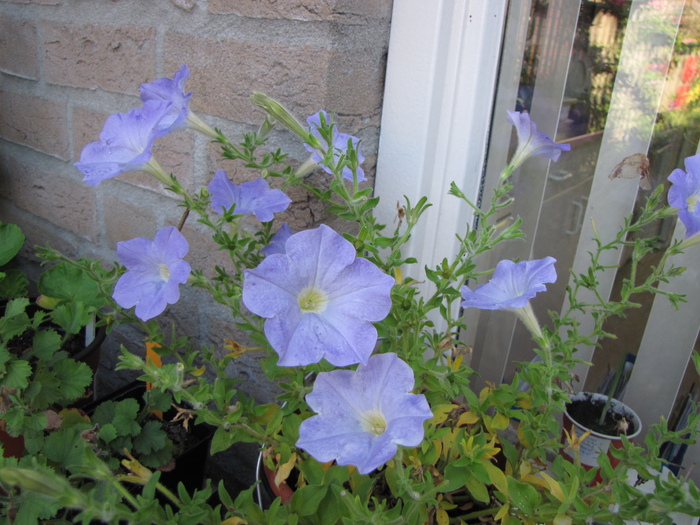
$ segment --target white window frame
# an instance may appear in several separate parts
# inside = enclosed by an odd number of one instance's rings
[[[415,256],[420,262],[409,271],[409,276],[425,282],[424,266],[434,267],[445,257],[451,258],[457,253],[458,245],[455,235],[464,235],[466,224],[472,225],[473,215],[466,205],[447,193],[453,180],[469,199],[477,200],[482,178],[508,0],[396,0],[393,7],[375,191],[382,203],[377,211],[378,220],[390,226],[395,223],[397,202],[405,202],[404,195],[414,204],[424,195],[432,205],[424,215],[404,251],[405,255]],[[426,293],[428,285],[424,282],[422,291]]]

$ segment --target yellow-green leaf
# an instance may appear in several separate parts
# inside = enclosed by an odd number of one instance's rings
[[[292,453],[289,460],[285,463],[279,466],[278,470],[275,474],[275,484],[278,486],[287,479],[296,462],[296,453]]]
[[[481,419],[478,415],[470,411],[471,412],[466,412],[460,415],[457,426],[470,425],[477,423]]]
[[[559,514],[554,518],[553,523],[553,525],[571,525],[573,519],[569,516],[561,514]]]
[[[453,404],[441,404],[433,407],[433,418],[429,420],[429,425],[437,425],[443,423],[447,418],[449,413],[457,407]]]
[[[540,472],[540,475],[544,478],[548,485],[549,490],[553,496],[563,503],[565,502],[566,498],[565,494],[564,494],[560,484],[554,479],[550,476],[544,472]]]

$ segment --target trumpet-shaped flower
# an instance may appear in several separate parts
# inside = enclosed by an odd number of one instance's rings
[[[275,254],[282,254],[286,253],[286,241],[293,233],[286,222],[285,222],[275,234],[272,238],[270,244],[261,249],[262,253],[267,256]]]
[[[95,186],[104,180],[129,171],[143,170],[151,173],[167,184],[162,170],[152,157],[151,149],[154,141],[159,135],[159,125],[169,112],[172,104],[160,101],[148,101],[142,107],[134,109],[125,114],[119,113],[111,115],[106,121],[98,141],[87,144],[82,151],[80,160],[74,164],[85,176],[83,181],[87,184]]]
[[[213,138],[217,138],[217,133],[189,109],[191,93],[184,94],[185,81],[189,76],[189,69],[187,65],[182,65],[174,75],[173,79],[167,78],[161,78],[140,86],[140,98],[145,102],[151,100],[167,102],[171,103],[170,111],[160,123],[158,130],[160,137],[179,129],[187,127],[200,131]]]
[[[358,164],[361,164],[365,159],[360,150],[360,144],[358,138],[348,134],[338,132],[334,124],[332,131],[332,139],[330,143],[323,137],[320,131],[322,127],[322,119],[325,124],[330,124],[330,119],[325,111],[320,111],[306,119],[309,130],[326,148],[333,151],[334,162],[337,163],[341,155],[347,154],[349,140],[357,152],[358,160]],[[307,150],[312,153],[312,160],[323,167],[326,172],[331,174],[334,172],[323,163],[325,152],[320,152],[310,145],[305,143],[304,145]],[[342,177],[353,182],[353,173],[349,166],[344,166],[342,173]],[[357,171],[357,181],[360,182],[366,180],[363,169],[358,166]]]
[[[252,312],[265,318],[264,330],[270,344],[279,355],[279,366],[302,366],[326,359],[335,366],[346,366],[357,363],[366,363],[376,344],[377,332],[372,323],[382,320],[389,312],[391,305],[390,293],[394,280],[369,261],[358,257],[352,244],[327,226],[323,225],[317,229],[303,231],[290,236],[285,245],[286,253],[269,255],[257,268],[245,270],[242,297],[245,306]]]
[[[371,356],[366,365],[359,365],[356,371],[348,370],[337,370],[318,374],[312,392],[305,397],[309,407],[317,414],[301,423],[297,445],[321,462],[336,460],[339,465],[355,465],[361,474],[366,474],[379,467],[394,457],[399,445],[410,447],[418,446],[424,438],[424,421],[433,416],[425,396],[410,393],[414,386],[414,376],[411,367],[391,352]]]
[[[145,238],[137,238],[117,244],[117,257],[128,270],[120,278],[114,287],[113,298],[122,308],[130,308],[136,305],[135,314],[145,322],[163,312],[167,304],[173,304],[179,300],[179,285],[186,282],[191,272],[191,267],[183,258],[189,250],[187,239],[174,227],[165,227],[158,232],[153,241]]]
[[[472,307],[493,310],[503,309],[513,311],[535,337],[541,337],[542,333],[529,300],[539,292],[547,290],[544,283],[551,283],[556,281],[555,258],[547,257],[543,259],[516,263],[508,260],[503,260],[498,263],[492,278],[489,282],[478,286],[474,291],[464,285],[461,290],[463,301],[460,305],[465,308]]]
[[[547,257],[543,259],[516,263],[508,260],[503,260],[498,263],[492,278],[489,282],[478,286],[474,291],[464,285],[461,290],[463,300],[462,307],[472,307],[491,310],[504,309],[512,310],[525,307],[530,299],[534,297],[537,293],[546,290],[544,283],[551,283],[556,281],[555,258]]]
[[[668,201],[670,205],[679,210],[678,214],[680,219],[686,227],[686,239],[700,232],[700,206],[697,205],[700,198],[700,154],[685,159],[686,172],[681,169],[675,169],[667,179],[673,183],[668,193]]]
[[[515,126],[518,139],[518,144],[516,151],[510,164],[511,171],[517,167],[528,158],[534,156],[540,156],[548,158],[555,162],[559,159],[561,152],[570,150],[570,145],[566,144],[557,144],[550,139],[546,134],[538,131],[535,123],[530,118],[527,112],[508,111],[507,120]]]
[[[253,214],[262,222],[268,222],[274,219],[274,214],[286,210],[292,200],[285,193],[278,189],[270,189],[267,181],[262,178],[236,185],[229,180],[224,170],[218,170],[208,187],[212,208],[218,213],[222,214],[235,204],[234,214]]]

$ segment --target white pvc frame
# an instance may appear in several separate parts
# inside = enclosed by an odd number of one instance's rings
[[[425,282],[424,266],[435,267],[445,257],[452,257],[459,250],[455,235],[463,235],[473,218],[466,205],[447,193],[453,180],[468,198],[476,202],[481,184],[507,4],[507,0],[396,0],[393,10],[375,191],[382,201],[377,213],[379,221],[389,225],[396,224],[396,204],[405,202],[405,195],[413,205],[424,195],[433,206],[424,215],[404,251],[405,255],[415,256],[420,262],[412,268],[410,276]],[[428,291],[428,285],[424,282],[422,292]]]

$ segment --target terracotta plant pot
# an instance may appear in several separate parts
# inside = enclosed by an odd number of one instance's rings
[[[620,401],[613,399],[606,417],[610,430],[603,429],[598,427],[598,420],[604,406],[609,398],[603,394],[582,392],[573,395],[567,404],[563,419],[563,429],[571,435],[573,429],[579,439],[588,431],[592,432],[581,442],[579,450],[579,459],[582,465],[588,470],[598,467],[598,458],[601,453],[606,453],[614,469],[620,462],[610,452],[611,446],[618,449],[623,447],[623,434],[631,442],[641,433],[642,425],[639,416],[630,408]],[[570,449],[564,448],[561,453],[565,458],[573,462],[574,458]],[[615,428],[620,429],[627,425],[626,433],[615,432]],[[566,434],[562,432],[562,443],[566,445]],[[601,479],[598,474],[594,480],[598,483]]]

